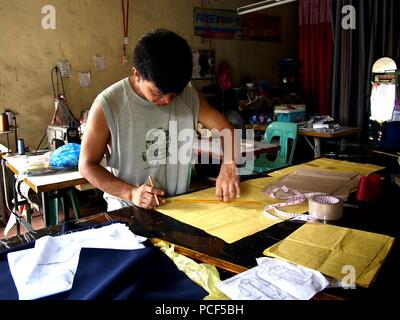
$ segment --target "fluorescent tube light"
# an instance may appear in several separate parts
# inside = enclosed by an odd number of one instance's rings
[[[249,5],[237,8],[237,12],[240,16],[241,15],[261,10],[273,7],[292,2],[296,1],[298,0],[266,0],[268,1],[263,1],[259,2]]]

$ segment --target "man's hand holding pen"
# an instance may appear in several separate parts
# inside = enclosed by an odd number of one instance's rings
[[[152,187],[146,184],[134,188],[132,192],[132,202],[137,206],[146,209],[153,209],[157,207],[166,203],[166,200],[162,197],[166,194],[163,190]],[[159,204],[157,204],[156,196],[158,198]]]

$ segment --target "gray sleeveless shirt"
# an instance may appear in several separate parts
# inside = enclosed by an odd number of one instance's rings
[[[96,97],[97,102],[102,106],[111,135],[111,154],[107,162],[108,170],[116,177],[128,183],[139,186],[144,183],[149,184],[148,177],[152,176],[155,186],[164,190],[169,196],[183,193],[188,191],[190,176],[193,136],[184,135],[183,139],[179,136],[183,129],[188,129],[193,133],[197,126],[199,111],[199,99],[196,90],[188,85],[180,95],[174,98],[168,106],[156,106],[138,95],[132,90],[128,77],[107,88]],[[105,193],[104,197],[108,203],[108,211],[131,205],[128,201],[122,200]],[[184,153],[186,157],[184,161],[179,161],[178,152]]]

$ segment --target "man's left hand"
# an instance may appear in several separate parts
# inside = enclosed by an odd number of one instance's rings
[[[232,199],[240,197],[240,179],[237,172],[236,164],[222,164],[219,175],[216,181],[216,196],[218,200],[224,201],[228,201]]]

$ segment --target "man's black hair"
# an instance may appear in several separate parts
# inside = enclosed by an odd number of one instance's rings
[[[171,93],[180,93],[191,79],[193,63],[192,58],[192,51],[185,39],[171,31],[163,29],[159,29],[152,32],[147,33],[140,39],[135,48],[134,55],[134,66],[143,79],[154,82],[159,91],[164,94]]]

